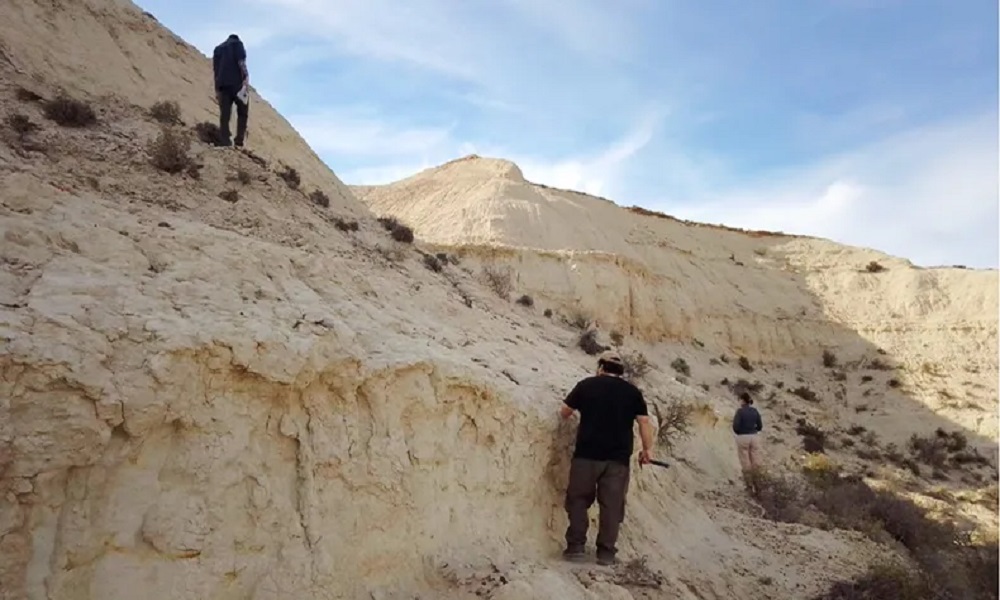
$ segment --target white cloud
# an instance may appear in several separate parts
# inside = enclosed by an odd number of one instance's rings
[[[665,208],[678,216],[692,220],[818,236],[849,244],[870,247],[907,258],[924,265],[963,264],[970,266],[996,266],[998,242],[998,173],[997,120],[995,114],[983,114],[934,126],[918,128],[853,151],[775,177],[770,181],[754,181],[737,188],[705,193],[701,202]]]
[[[327,112],[292,116],[288,118],[296,129],[317,152],[343,156],[375,158],[381,160],[392,160],[396,157],[429,156],[439,156],[455,145],[451,137],[451,127],[405,127],[397,128],[370,115],[353,115],[348,111]]]

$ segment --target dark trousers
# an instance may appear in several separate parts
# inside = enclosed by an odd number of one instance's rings
[[[237,128],[235,142],[237,146],[242,146],[245,140],[248,118],[249,105],[241,102],[236,98],[240,88],[223,87],[217,89],[217,96],[220,112],[220,143],[228,146],[231,142],[230,122],[233,103],[237,108]]]
[[[586,545],[587,533],[589,524],[588,511],[596,498],[599,505],[599,529],[596,542],[598,553],[614,555],[617,550],[616,545],[620,526],[624,518],[625,503],[630,477],[630,465],[611,461],[598,461],[580,458],[574,458],[571,463],[570,473],[565,500],[565,508],[568,515],[569,525],[566,532],[567,547],[581,549]]]

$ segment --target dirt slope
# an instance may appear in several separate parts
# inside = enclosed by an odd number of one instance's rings
[[[0,262],[0,598],[57,600],[149,598],[177,599],[392,598],[620,599],[635,598],[805,598],[861,571],[885,550],[857,533],[770,522],[739,491],[726,422],[733,406],[721,379],[746,375],[735,363],[735,333],[695,343],[633,334],[622,342],[658,366],[642,382],[654,407],[681,399],[697,408],[693,436],[677,440],[672,469],[636,472],[623,537],[623,559],[642,557],[665,575],[659,588],[647,588],[627,571],[565,566],[556,560],[565,521],[560,504],[574,424],[557,421],[558,400],[594,363],[574,346],[580,331],[543,316],[543,303],[530,308],[505,302],[479,281],[480,249],[442,267],[415,246],[395,241],[265,100],[254,97],[249,154],[191,143],[196,170],[171,176],[151,166],[146,146],[160,131],[147,112],[154,100],[178,100],[185,126],[212,118],[208,61],[131,4],[118,0],[28,1],[2,3],[0,75]],[[774,463],[801,454],[790,420],[827,411],[782,392],[767,403]],[[62,90],[94,107],[98,122],[83,128],[62,127],[45,117],[41,102]],[[754,375],[768,382],[807,378],[832,394],[839,383],[810,359],[801,366],[776,360],[756,364]],[[537,258],[538,282],[557,278],[566,258],[556,251],[551,265]],[[680,356],[692,364],[691,379],[679,380],[665,367]],[[39,128],[17,136],[7,119],[18,113]],[[909,402],[903,391],[877,392],[885,406]],[[294,189],[277,173],[294,166],[303,181]],[[740,328],[747,340],[785,335],[752,333],[772,324]],[[308,198],[317,189],[329,196],[328,207]],[[542,254],[499,250],[518,259]],[[732,362],[709,362],[724,350]],[[971,472],[949,476],[957,487]]]

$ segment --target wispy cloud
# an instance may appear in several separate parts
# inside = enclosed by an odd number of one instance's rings
[[[997,116],[991,112],[939,124],[912,129],[852,151],[795,170],[772,173],[771,178],[747,182],[740,187],[707,191],[695,203],[654,202],[682,217],[702,221],[814,235],[894,253],[924,265],[963,264],[980,267],[997,265],[998,231],[998,179]]]

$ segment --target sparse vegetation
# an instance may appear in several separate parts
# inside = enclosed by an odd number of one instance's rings
[[[39,129],[38,125],[30,120],[26,115],[19,113],[14,113],[6,116],[5,123],[9,129],[17,135],[19,142],[23,143],[27,138],[31,134]]]
[[[872,381],[874,377],[867,375],[865,375],[861,377],[861,382],[863,383],[867,383]]]
[[[755,381],[752,383],[745,379],[741,378],[734,382],[730,382],[728,378],[723,380],[722,385],[727,386],[734,395],[738,396],[745,392],[756,395],[763,391],[765,387],[761,382]]]
[[[189,170],[193,163],[189,154],[190,146],[190,139],[179,130],[164,126],[158,136],[149,144],[148,150],[151,162],[156,168],[168,173],[175,174]]]
[[[604,346],[597,342],[597,332],[594,330],[586,330],[580,337],[577,344],[579,348],[589,355],[594,356],[608,350],[608,347]]]
[[[833,368],[837,367],[839,362],[837,356],[833,352],[828,349],[824,349],[822,355],[822,363],[824,367],[829,368]]]
[[[327,209],[330,205],[330,200],[328,196],[322,191],[317,189],[310,193],[309,197],[313,204]]]
[[[748,372],[753,372],[754,369],[749,360],[744,356],[739,356],[738,363],[741,368]]]
[[[403,224],[394,217],[379,217],[378,222],[390,233],[390,237],[395,241],[408,244],[414,242],[414,234],[411,228]]]
[[[157,102],[151,106],[149,112],[151,117],[160,123],[166,125],[180,125],[182,122],[180,105],[175,101],[170,100],[166,101],[161,101]]]
[[[488,287],[498,296],[505,300],[509,299],[511,293],[513,288],[512,274],[509,268],[503,269],[493,266],[485,266],[482,270],[482,274]]]
[[[44,101],[44,98],[40,95],[23,87],[18,87],[16,91],[16,97],[18,101],[28,103],[40,103]]]
[[[577,329],[584,330],[589,326],[589,318],[580,310],[578,309],[573,311],[567,320],[567,324]]]
[[[348,221],[338,217],[334,217],[333,222],[334,226],[339,230],[343,232],[355,232],[359,230],[359,225],[357,221],[352,220]]]
[[[299,174],[295,168],[285,165],[283,169],[278,172],[278,176],[284,181],[289,188],[294,189],[298,189],[301,183],[301,179]]]
[[[239,169],[236,173],[236,180],[240,182],[243,185],[248,185],[252,182],[251,176],[247,170],[243,169]]]
[[[796,427],[796,431],[802,438],[803,449],[809,453],[821,453],[825,452],[826,439],[826,433],[817,426],[808,422],[803,419],[799,419]]]
[[[614,345],[619,347],[623,345],[624,341],[624,337],[622,333],[618,331],[612,331],[610,335],[610,339]]]
[[[804,400],[811,402],[819,402],[819,398],[815,392],[809,388],[805,386],[800,386],[790,391],[792,394]]]
[[[637,381],[645,377],[651,368],[649,361],[641,352],[636,351],[622,355],[622,359],[624,366],[626,378],[633,381]]]
[[[194,125],[194,130],[198,139],[204,143],[214,145],[220,141],[221,137],[221,132],[217,124],[209,122],[201,122]]]
[[[528,307],[532,307],[534,304],[533,298],[529,295],[521,295],[516,301],[516,303],[522,306]]]
[[[678,373],[685,376],[690,377],[691,373],[690,367],[684,358],[678,357],[672,361],[670,366]]]
[[[443,268],[442,262],[435,256],[431,254],[423,254],[423,260],[424,266],[429,270],[436,273],[441,272]]]
[[[867,365],[869,369],[873,370],[888,371],[894,368],[889,364],[880,358],[876,357],[870,361]]]
[[[543,314],[546,318],[550,318],[553,316],[553,312],[551,308],[548,308],[544,310]]]
[[[886,268],[876,261],[871,261],[865,268],[866,271],[870,273],[877,273],[882,272],[886,270]]]
[[[622,565],[615,570],[613,581],[616,585],[630,587],[639,587],[660,589],[665,580],[664,574],[652,570],[648,565],[645,557],[638,557]]]
[[[43,109],[45,117],[64,127],[82,128],[91,126],[97,122],[96,114],[89,104],[61,93],[54,99],[44,102]]]
[[[888,379],[887,385],[891,388],[898,388],[902,386],[902,382],[899,379],[893,378],[889,380]]]
[[[224,200],[231,203],[236,203],[239,199],[239,195],[237,190],[228,190],[220,193],[219,197]]]
[[[797,501],[800,506],[815,506],[832,526],[863,532],[876,542],[893,540],[906,549],[920,569],[912,572],[888,563],[873,566],[868,572],[854,581],[837,583],[826,593],[815,600],[906,600],[997,599],[997,584],[998,552],[996,539],[975,542],[957,526],[933,518],[922,508],[913,502],[890,491],[873,489],[857,477],[844,475],[833,469],[818,478],[811,477],[812,487],[802,488],[804,495]]]
[[[658,421],[657,441],[668,451],[673,448],[676,441],[690,435],[693,424],[693,417],[695,409],[693,405],[675,399],[668,402],[661,408],[659,404],[654,402],[653,405]]]

